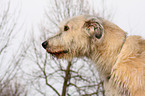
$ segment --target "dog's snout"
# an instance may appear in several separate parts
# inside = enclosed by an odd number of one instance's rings
[[[46,49],[46,48],[48,44],[48,42],[46,41],[42,43],[43,48]]]

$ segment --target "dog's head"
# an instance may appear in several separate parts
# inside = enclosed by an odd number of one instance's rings
[[[81,57],[86,56],[91,53],[91,47],[96,46],[94,43],[100,45],[102,41],[104,36],[104,30],[101,19],[97,18],[98,17],[88,16],[79,16],[72,18],[60,24],[60,30],[57,35],[54,36],[50,38],[44,42],[42,44],[43,48],[45,48],[49,54],[50,53],[52,55],[58,57],[56,58],[72,59],[74,57]]]

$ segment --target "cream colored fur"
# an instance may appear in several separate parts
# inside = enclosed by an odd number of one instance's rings
[[[56,35],[48,39],[47,41],[49,45],[46,49],[47,51],[51,50],[51,52],[57,52],[61,50],[68,50],[68,53],[61,54],[56,56],[59,60],[59,58],[70,60],[75,57],[81,58],[82,57],[86,57],[90,59],[94,62],[96,67],[99,72],[101,78],[104,80],[105,84],[106,95],[109,96],[145,96],[145,40],[144,40],[139,36],[127,36],[126,32],[125,32],[117,26],[114,24],[108,21],[98,17],[84,15],[86,16],[80,16],[74,17],[65,21],[60,24],[60,32]],[[101,38],[97,37],[96,39],[95,34],[99,34],[100,30],[101,32]],[[64,29],[64,26],[68,26],[69,28],[66,32]]]

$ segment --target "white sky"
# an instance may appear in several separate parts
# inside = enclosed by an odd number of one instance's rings
[[[115,19],[115,23],[118,25],[126,31],[130,33],[130,34],[134,34],[141,35],[144,37],[145,37],[145,0],[118,0],[117,4],[118,2],[117,14]],[[131,28],[131,32],[130,30]]]
[[[25,21],[21,23],[24,23],[26,25],[26,29],[27,27],[30,32],[32,27],[32,26],[37,27],[38,27],[38,26],[43,18],[44,12],[44,8],[47,6],[44,4],[48,4],[46,2],[46,0],[21,0],[22,6],[21,19]],[[30,31],[29,29],[30,27]]]
[[[44,10],[44,7],[46,7],[45,4],[46,4],[46,0],[22,0],[22,10],[24,14],[22,15],[25,16],[27,20],[30,20],[30,22],[38,23],[36,22],[41,20],[39,19],[42,19],[43,14]]]
[[[112,0],[111,4],[115,5],[116,13],[113,23],[114,22],[124,30],[130,34],[128,35],[132,34],[143,35],[141,36],[145,37],[145,28],[144,30],[145,24],[145,0]],[[34,27],[38,27],[38,26],[43,18],[44,13],[44,9],[48,7],[46,6],[50,6],[49,5],[47,0],[22,0],[22,19],[25,20],[25,23],[29,29],[30,27],[31,29],[32,23]]]

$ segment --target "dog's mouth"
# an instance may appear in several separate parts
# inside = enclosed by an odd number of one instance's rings
[[[54,56],[58,57],[68,53],[70,51],[66,50],[60,50],[54,51],[48,48],[47,49],[46,48],[47,52]]]

